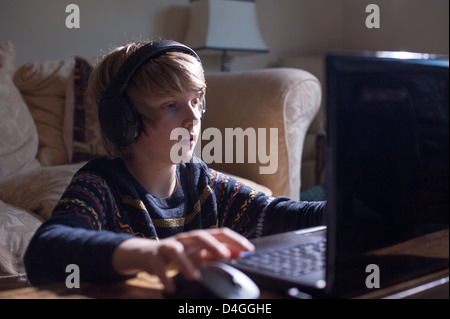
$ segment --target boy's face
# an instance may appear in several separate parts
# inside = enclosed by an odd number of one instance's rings
[[[202,92],[192,91],[185,93],[177,93],[172,96],[162,97],[149,97],[144,100],[152,112],[156,113],[158,120],[153,124],[148,123],[144,117],[144,129],[138,142],[141,149],[150,159],[158,161],[162,163],[172,164],[180,162],[180,156],[183,161],[188,161],[193,155],[193,151],[199,137],[201,125],[200,121],[202,113]]]

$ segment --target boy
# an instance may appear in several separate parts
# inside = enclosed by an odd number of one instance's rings
[[[29,245],[25,258],[27,273],[31,283],[36,285],[65,280],[65,267],[70,264],[78,264],[82,281],[110,282],[123,279],[140,271],[145,271],[158,275],[168,292],[173,292],[175,288],[171,278],[166,276],[167,268],[176,268],[190,281],[200,276],[195,265],[205,260],[238,258],[243,251],[255,249],[246,238],[322,224],[323,203],[296,202],[285,197],[273,198],[257,192],[239,182],[209,168],[194,156],[193,151],[199,135],[202,117],[205,111],[206,84],[202,65],[195,52],[181,44],[171,41],[155,41],[149,43],[137,42],[118,48],[105,57],[92,73],[89,82],[87,101],[92,107],[98,107],[103,143],[109,156],[90,161],[76,173],[53,212],[52,217],[39,228]],[[171,139],[172,131],[182,128],[188,136],[177,140]],[[174,148],[181,151],[182,163],[175,163],[171,152]]]

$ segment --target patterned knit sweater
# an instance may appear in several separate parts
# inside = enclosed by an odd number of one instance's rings
[[[323,202],[297,202],[285,197],[273,198],[250,188],[236,180],[209,168],[202,162],[177,165],[178,187],[174,194],[167,198],[156,198],[149,194],[131,175],[122,161],[118,159],[99,158],[88,163],[76,173],[53,212],[53,216],[38,229],[30,243],[24,259],[28,277],[32,284],[37,285],[66,280],[66,265],[73,264],[79,265],[81,280],[87,281],[108,282],[125,279],[113,271],[111,264],[111,257],[115,247],[132,235],[154,239],[165,238],[183,231],[216,227],[228,227],[249,238],[295,229],[322,224]]]

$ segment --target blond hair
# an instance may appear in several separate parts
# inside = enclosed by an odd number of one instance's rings
[[[157,115],[150,109],[144,100],[150,96],[157,98],[192,91],[200,91],[205,95],[206,83],[203,68],[201,64],[195,57],[185,53],[177,52],[169,52],[146,62],[134,73],[125,91],[137,111],[149,124],[156,123],[158,119]],[[88,85],[86,99],[88,106],[97,109],[103,95],[112,79],[129,56],[140,48],[150,42],[134,42],[125,46],[119,47],[113,50],[103,58],[93,71],[90,77]],[[102,130],[101,135],[103,145],[107,153],[111,157],[118,157],[125,160],[131,157],[128,146],[120,146],[110,141]]]

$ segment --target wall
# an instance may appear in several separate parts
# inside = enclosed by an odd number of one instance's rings
[[[75,55],[92,56],[109,51],[113,47],[135,40],[156,38],[163,37],[181,40],[184,38],[184,27],[187,23],[187,9],[189,0],[57,0],[17,0],[13,1],[1,1],[0,6],[0,40],[12,40],[16,46],[18,66],[27,61],[48,59],[69,58]],[[80,9],[80,29],[68,29],[65,24],[66,17],[70,14],[65,12],[66,6],[71,3],[76,3]]]
[[[270,66],[300,56],[304,57],[321,56],[331,50],[397,50],[449,54],[449,0],[286,0],[276,1],[279,5],[275,7],[273,0],[256,0],[261,31],[271,51],[268,55],[252,56],[234,59],[233,69],[241,69],[254,68],[261,65]],[[366,8],[368,4],[378,4],[380,11],[380,29],[368,29],[365,22],[368,15]]]
[[[183,41],[187,25],[189,0],[72,0],[68,1],[54,0],[16,0],[0,2],[0,40],[8,39],[14,42],[17,48],[17,66],[21,66],[25,61],[64,58],[68,58],[74,55],[91,56],[106,52],[113,47],[137,39],[152,39],[160,37]],[[262,68],[276,64],[281,56],[321,52],[328,46],[339,46],[342,41],[341,0],[256,0],[257,13],[262,34],[270,49],[270,53],[237,58],[232,61],[232,70]],[[68,29],[65,25],[65,19],[69,14],[64,11],[69,2],[77,4],[80,9],[80,29]],[[213,71],[219,67],[219,60],[205,57],[205,65]]]
[[[449,0],[255,0],[261,32],[269,47],[270,53],[235,58],[231,63],[232,70],[240,70],[276,66],[283,57],[319,55],[333,49],[405,50],[424,51],[449,54]],[[168,38],[183,42],[187,25],[189,0],[17,0],[0,2],[0,40],[8,39],[14,42],[17,48],[17,63],[19,67],[25,61],[64,58],[68,58],[74,55],[91,56],[106,52],[111,48],[133,40],[141,39]],[[377,3],[381,8],[381,28],[376,30],[365,28],[365,8],[368,3]],[[80,7],[81,29],[66,29],[65,20],[68,14],[64,10],[69,3],[75,3]],[[209,61],[206,57],[207,67],[211,72],[219,68],[219,59]]]
[[[315,55],[320,54],[330,49],[338,49],[342,47],[343,39],[343,23],[342,0],[256,0],[257,14],[259,20],[261,32],[270,50],[269,54],[251,55],[234,59],[231,69],[249,69],[264,66],[266,67],[278,64],[280,58],[287,56],[304,55]]]
[[[449,54],[449,0],[344,0],[343,5],[343,33],[345,34],[343,47],[356,50],[395,50],[421,52]],[[369,29],[362,26],[367,14],[363,12],[369,3],[376,3],[380,9],[380,29]]]

